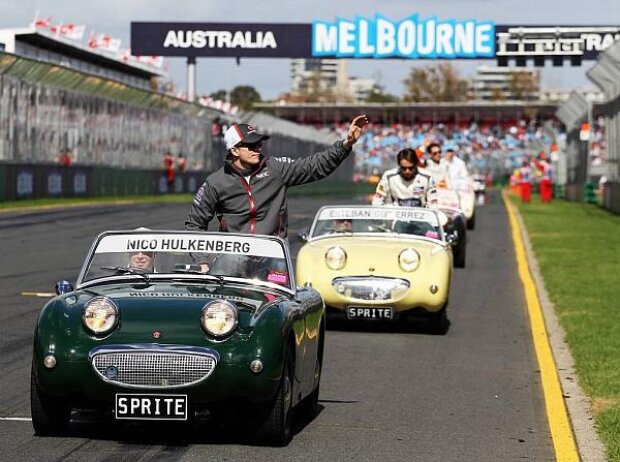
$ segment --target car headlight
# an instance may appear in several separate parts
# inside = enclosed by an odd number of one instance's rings
[[[224,300],[218,300],[207,303],[203,309],[201,319],[202,325],[206,332],[215,337],[222,337],[228,335],[236,328],[238,321],[238,312],[236,306],[229,302]]]
[[[420,256],[416,250],[409,248],[402,251],[399,255],[399,264],[401,268],[405,271],[410,272],[415,270],[419,266],[420,260]]]
[[[339,270],[343,268],[346,264],[347,255],[345,251],[340,247],[332,247],[327,250],[325,256],[325,260],[326,264],[330,269],[335,270]]]
[[[112,300],[106,297],[95,297],[85,304],[83,316],[83,322],[87,329],[96,334],[104,334],[112,330],[117,324],[119,316],[119,310]]]

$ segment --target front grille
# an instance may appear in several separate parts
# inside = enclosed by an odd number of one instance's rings
[[[120,352],[116,351],[97,354],[92,358],[92,364],[97,373],[106,381],[121,385],[142,388],[169,388],[190,385],[205,379],[213,372],[216,364],[216,359],[208,355],[191,354],[183,352],[144,351],[134,351]]]
[[[338,294],[351,300],[364,301],[376,301],[399,300],[405,296],[410,286],[409,281],[402,279],[370,276],[368,277],[347,277],[335,278],[332,282],[333,287]]]

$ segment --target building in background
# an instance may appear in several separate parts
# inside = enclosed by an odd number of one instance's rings
[[[512,68],[488,66],[479,66],[470,86],[469,93],[469,99],[477,101],[501,100],[528,101],[534,101],[539,99],[540,93],[540,74],[538,70],[523,68]]]
[[[364,101],[376,86],[374,79],[361,79],[354,77],[349,77],[347,70],[347,61],[343,59],[325,59],[314,58],[310,59],[292,59],[291,64],[291,89],[290,94],[293,98],[304,99],[311,101],[330,101],[355,102]]]

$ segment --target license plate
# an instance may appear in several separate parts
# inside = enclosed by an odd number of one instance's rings
[[[351,320],[356,319],[366,319],[389,320],[393,319],[394,315],[394,310],[390,307],[347,307],[347,318]]]
[[[122,419],[145,420],[187,420],[188,411],[187,400],[187,395],[177,395],[129,394],[116,394],[115,407],[115,419]]]

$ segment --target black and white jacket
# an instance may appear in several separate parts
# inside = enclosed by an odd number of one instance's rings
[[[233,166],[230,159],[226,159],[224,166],[209,175],[196,194],[185,224],[186,230],[207,230],[208,224],[214,217],[218,217],[220,231],[273,235],[285,238],[287,234],[288,222],[286,192],[288,187],[305,184],[325,178],[333,172],[350,154],[351,150],[344,147],[342,141],[338,141],[331,147],[324,151],[292,161],[288,158],[263,158],[258,167],[251,172],[242,172]]]

